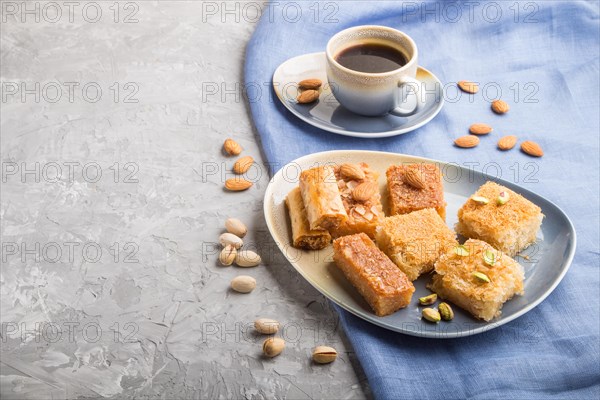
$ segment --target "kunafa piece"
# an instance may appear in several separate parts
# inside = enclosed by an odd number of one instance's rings
[[[408,306],[415,289],[413,285],[404,273],[395,266],[390,260],[374,243],[364,232],[353,235],[341,237],[333,241],[335,264],[364,298],[378,316],[385,316],[393,313],[399,309]]]
[[[480,239],[509,255],[513,256],[536,241],[536,235],[540,227],[544,216],[539,207],[515,192],[494,182],[490,181],[481,186],[478,190],[458,211],[458,222],[456,226],[456,232],[467,238]]]
[[[327,230],[323,229],[311,229],[307,217],[299,187],[296,187],[288,194],[285,201],[288,211],[291,223],[292,233],[292,243],[294,247],[309,250],[316,250],[325,248],[331,241],[331,236]]]
[[[428,287],[441,297],[468,311],[477,318],[488,321],[500,315],[503,304],[517,294],[523,294],[524,290],[523,282],[525,273],[519,263],[487,243],[474,239],[469,239],[465,244],[448,250],[435,264],[435,273]]]
[[[338,186],[333,167],[329,165],[312,168],[301,172],[300,179],[300,188],[303,202],[307,212],[307,218],[311,229],[332,229],[337,227],[346,221],[348,217],[344,207]]]
[[[411,281],[416,279],[422,274],[432,271],[437,260],[448,248],[454,247],[457,243],[454,232],[449,228],[434,209],[429,208],[406,214],[397,215],[385,218],[377,228],[376,237],[377,244],[389,257],[408,277]]]
[[[436,164],[416,163],[417,164],[394,165],[390,166],[386,172],[389,196],[389,202],[391,215],[404,214],[427,208],[434,208],[440,216],[445,220],[446,212],[446,203],[444,199],[444,195],[442,177],[440,170]]]
[[[379,174],[369,168],[368,164],[362,163],[356,164],[343,164],[336,166],[334,170],[337,182],[348,219],[337,227],[330,230],[330,232],[334,238],[357,233],[362,232],[366,233],[369,237],[374,238],[375,231],[378,221],[384,217],[378,182]]]

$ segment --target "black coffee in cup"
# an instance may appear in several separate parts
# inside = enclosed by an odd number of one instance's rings
[[[406,65],[408,61],[405,55],[397,49],[389,45],[377,43],[365,43],[352,46],[342,50],[336,55],[335,60],[340,64],[345,67],[355,71],[367,73],[383,73],[393,71]]]

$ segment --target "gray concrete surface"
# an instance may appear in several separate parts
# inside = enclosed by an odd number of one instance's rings
[[[261,165],[262,158],[241,89],[244,50],[256,22],[255,15],[241,7],[225,15],[222,2],[213,2],[210,14],[201,2],[170,1],[26,2],[2,1],[1,46],[1,233],[2,237],[1,302],[1,395],[2,399],[119,398],[156,399],[216,398],[362,398],[370,396],[366,380],[329,303],[311,287],[284,261],[268,234],[262,214],[262,198],[268,179],[264,169],[255,168],[255,186],[245,193],[226,193],[222,188],[233,161],[220,153],[223,140],[230,135]],[[245,243],[262,253],[266,263],[251,270],[218,266],[216,243],[228,215],[243,219],[251,229]],[[283,354],[272,361],[261,356],[262,339],[250,327],[255,317],[272,317],[281,321],[287,346]],[[337,347],[341,357],[332,365],[318,366],[310,362],[311,349],[320,343]],[[229,291],[229,281],[238,274],[253,275],[259,287],[247,296]]]

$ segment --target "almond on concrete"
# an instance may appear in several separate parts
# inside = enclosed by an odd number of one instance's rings
[[[243,174],[248,171],[254,162],[254,159],[250,156],[246,156],[239,159],[234,163],[233,168],[234,173],[239,174]]]
[[[253,183],[247,180],[240,178],[230,178],[225,181],[225,187],[227,190],[234,191],[241,191],[246,190],[251,187]]]
[[[510,108],[508,104],[505,101],[501,100],[496,100],[491,103],[491,107],[494,113],[499,114],[504,114],[508,112]]]
[[[242,152],[242,148],[241,145],[234,140],[230,138],[229,138],[227,139],[226,139],[223,146],[223,149],[227,155],[238,155]]]
[[[474,147],[478,145],[480,141],[478,137],[476,136],[471,135],[467,135],[458,138],[454,141],[455,145],[462,148],[470,148]]]
[[[518,139],[516,136],[512,135],[508,135],[503,137],[498,141],[497,145],[500,150],[509,150],[513,148],[516,144]]]
[[[378,190],[378,185],[374,182],[368,181],[360,184],[354,188],[352,192],[352,196],[356,201],[363,202],[368,200],[372,198],[376,194]]]
[[[298,87],[303,90],[316,90],[320,88],[322,84],[321,80],[316,78],[312,78],[310,79],[306,79],[299,82]]]
[[[421,173],[413,169],[409,169],[405,174],[404,177],[404,181],[409,185],[415,188],[420,190],[425,188],[425,183],[422,178]]]
[[[304,91],[298,95],[297,99],[297,103],[302,104],[306,104],[314,102],[318,99],[320,94],[319,91],[315,90],[306,90]]]
[[[346,163],[341,165],[340,169],[340,173],[342,177],[352,180],[362,180],[365,178],[365,174],[361,167],[355,164]]]
[[[474,82],[468,81],[460,81],[457,83],[459,88],[463,91],[467,93],[474,94],[478,92],[479,88],[478,84]]]
[[[493,129],[491,126],[483,123],[475,123],[470,126],[469,130],[471,134],[480,135],[485,135],[490,133]]]
[[[531,141],[524,141],[521,145],[521,150],[527,154],[534,157],[541,157],[545,154],[544,153],[540,145],[535,142]]]

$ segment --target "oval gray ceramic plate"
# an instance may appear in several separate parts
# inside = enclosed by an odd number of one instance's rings
[[[463,168],[454,163],[449,164],[434,160],[400,154],[369,151],[331,151],[308,155],[289,163],[276,173],[266,191],[264,201],[264,212],[269,231],[282,252],[297,271],[321,293],[346,310],[372,323],[391,330],[415,336],[439,338],[451,338],[477,334],[500,326],[521,316],[542,302],[556,287],[562,279],[570,266],[576,248],[576,235],[572,223],[562,210],[546,199],[514,184]],[[528,258],[516,257],[525,270],[525,294],[514,298],[505,304],[500,317],[488,323],[477,320],[456,306],[454,321],[435,324],[422,321],[417,298],[430,293],[425,287],[430,276],[423,276],[414,282],[416,290],[410,306],[386,317],[377,317],[360,295],[349,283],[332,262],[332,247],[317,251],[304,251],[293,248],[291,244],[291,229],[284,202],[287,193],[297,185],[300,171],[320,164],[345,163],[365,162],[381,174],[379,183],[381,192],[385,194],[385,171],[389,165],[411,162],[433,162],[439,165],[444,175],[445,198],[447,202],[447,223],[452,228],[456,222],[457,209],[484,183],[492,179],[519,193],[540,207],[545,216],[537,242],[522,253]]]
[[[379,117],[367,117],[352,113],[341,106],[334,97],[328,84],[325,67],[326,58],[324,52],[303,55],[289,59],[280,65],[276,70],[273,76],[273,87],[277,96],[286,108],[299,118],[312,125],[327,131],[348,136],[367,138],[375,138],[395,136],[409,132],[422,126],[434,118],[439,112],[443,105],[443,86],[439,79],[429,71],[419,66],[417,73],[417,78],[422,84],[421,91],[415,96],[411,96],[413,101],[418,101],[418,112],[410,117],[397,117],[389,114]],[[307,78],[317,78],[325,82],[318,102],[310,104],[298,104],[295,100],[298,94],[297,83]]]

